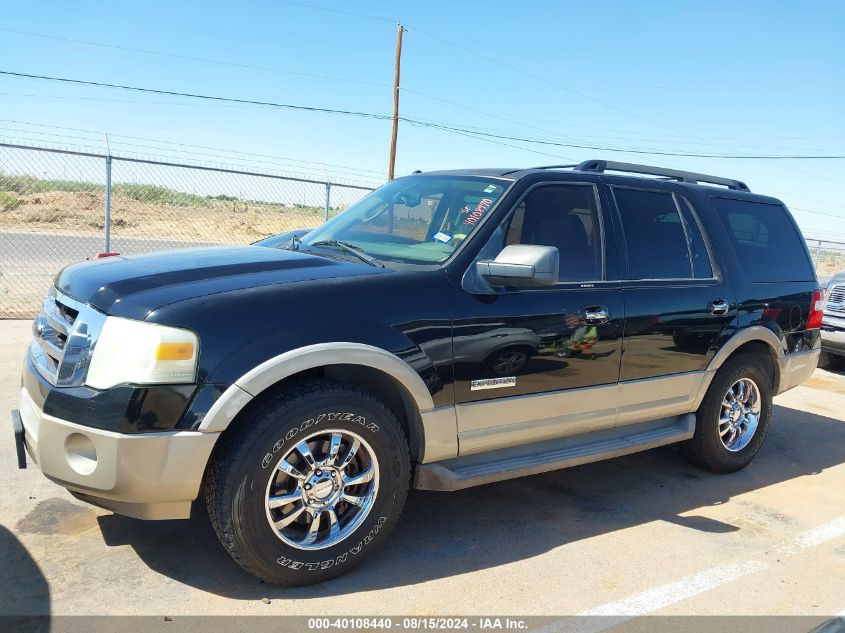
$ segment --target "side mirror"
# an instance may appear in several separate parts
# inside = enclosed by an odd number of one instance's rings
[[[556,247],[533,245],[511,245],[505,247],[493,261],[480,261],[476,263],[478,273],[494,286],[545,286],[557,284],[559,273],[559,252]]]

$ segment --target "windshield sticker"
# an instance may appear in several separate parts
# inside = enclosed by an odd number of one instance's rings
[[[447,233],[443,232],[437,232],[433,237],[434,240],[445,244],[452,240],[453,236]]]
[[[497,187],[496,185],[491,184],[486,187],[483,191],[485,192],[483,193],[491,193],[495,191]]]
[[[465,217],[463,221],[463,225],[475,225],[483,216],[493,203],[492,199],[488,198],[484,198],[479,201],[474,210]],[[465,208],[468,212],[468,206],[462,209],[462,213],[466,214]]]

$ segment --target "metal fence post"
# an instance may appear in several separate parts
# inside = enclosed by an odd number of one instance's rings
[[[111,252],[110,247],[111,204],[111,184],[112,158],[109,154],[106,158],[106,173],[105,196],[105,218],[104,222],[105,240],[105,252],[107,253]]]
[[[324,222],[327,222],[329,218],[330,206],[331,183],[327,182],[326,185],[325,208],[324,213]]]

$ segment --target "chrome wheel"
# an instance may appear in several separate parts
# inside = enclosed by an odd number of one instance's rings
[[[747,446],[755,434],[758,425],[761,409],[761,399],[759,390],[755,382],[748,378],[740,378],[728,390],[722,401],[719,423],[719,433],[722,444],[731,452],[738,452]]]
[[[353,533],[369,514],[378,491],[379,473],[374,451],[362,437],[347,430],[324,430],[306,437],[286,452],[276,465],[267,487],[265,505],[268,521],[275,534],[284,542],[299,549],[314,550],[333,546]]]

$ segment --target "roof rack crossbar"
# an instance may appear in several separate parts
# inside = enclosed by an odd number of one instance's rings
[[[577,171],[603,173],[608,170],[666,177],[675,180],[688,183],[698,183],[702,182],[721,185],[735,190],[750,191],[749,187],[743,182],[738,180],[686,171],[629,163],[601,160],[587,160],[573,167]],[[564,166],[548,166],[547,168],[561,168]]]

